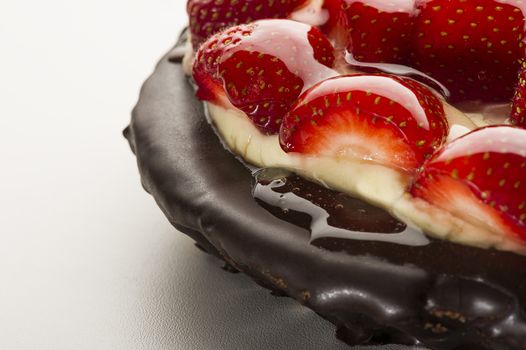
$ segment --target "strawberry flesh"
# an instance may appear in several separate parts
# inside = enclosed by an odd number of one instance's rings
[[[245,24],[259,19],[282,18],[287,18],[292,12],[306,4],[307,0],[200,0],[189,0],[187,4],[187,10],[190,21],[189,25],[191,33],[193,49],[197,50],[202,43],[212,35],[228,27],[240,24]]]
[[[213,36],[203,44],[196,57],[193,70],[193,77],[198,87],[197,96],[201,99],[228,107],[228,102],[244,112],[264,134],[276,134],[279,130],[282,119],[301,92],[320,81],[338,74],[332,69],[335,59],[333,47],[320,31],[305,24],[288,20],[260,20],[247,25],[235,26]]]
[[[442,103],[429,89],[414,80],[387,75],[371,75],[359,74],[331,78],[316,85],[303,94],[284,119],[280,133],[280,141],[284,151],[334,158],[366,160],[410,172],[416,170],[445,140],[449,129]]]
[[[455,140],[440,150],[425,164],[410,191],[413,196],[423,199],[440,208],[448,211],[452,214],[476,225],[488,225],[499,234],[508,233],[526,243],[526,130],[510,126],[493,126],[476,130]]]

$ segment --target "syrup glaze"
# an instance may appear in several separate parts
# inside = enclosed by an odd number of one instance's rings
[[[279,169],[261,169],[254,173],[255,183],[253,194],[255,199],[274,207],[281,208],[285,216],[290,211],[307,214],[310,222],[311,241],[327,237],[356,240],[387,242],[411,246],[422,246],[430,242],[422,232],[410,227],[378,208],[352,197],[347,196],[340,192],[324,190],[319,186],[309,182],[302,182],[300,177]]]
[[[291,25],[292,22],[280,20],[259,20],[256,25],[249,25],[250,32],[237,32],[232,35],[232,44],[235,44],[234,49],[228,49],[220,59],[220,70],[231,68],[226,64],[232,56],[239,52],[243,51],[266,55],[271,55],[278,58],[282,62],[291,73],[299,77],[303,82],[303,90],[324,79],[337,75],[337,72],[330,68],[333,64],[334,56],[333,52],[327,52],[326,60],[322,61],[320,57],[316,56],[312,44],[309,39],[309,33],[312,27],[308,25]],[[300,54],[303,60],[297,59]],[[283,33],[287,33],[286,37]]]
[[[193,90],[186,82],[181,66],[168,63],[165,57],[144,86],[130,126],[125,133],[137,157],[144,187],[152,194],[170,221],[177,227],[195,239],[210,252],[219,255],[231,265],[253,277],[260,284],[296,299],[332,322],[339,328],[338,336],[351,344],[393,343],[426,345],[434,349],[516,350],[526,348],[526,282],[525,257],[510,253],[479,249],[434,239],[426,246],[409,246],[385,242],[320,238],[310,244],[310,218],[305,214],[261,203],[268,211],[255,203],[250,190],[253,180],[251,174],[233,155],[225,151],[206,120],[201,103],[195,99]],[[315,202],[328,209],[339,204],[356,208],[358,215],[344,215],[352,219],[342,226],[356,231],[373,229],[377,232],[398,232],[405,227],[383,211],[295,176],[289,185],[315,195]],[[358,214],[365,210],[376,219],[373,224]],[[336,225],[335,214],[331,213],[330,223]]]

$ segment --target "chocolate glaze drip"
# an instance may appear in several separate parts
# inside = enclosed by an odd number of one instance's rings
[[[350,344],[422,344],[434,349],[526,349],[526,257],[510,253],[479,249],[436,240],[427,245],[415,247],[385,242],[323,238],[310,243],[310,217],[298,212],[283,210],[255,200],[252,195],[253,175],[234,155],[224,149],[206,120],[201,103],[196,100],[179,64],[170,63],[167,54],[144,85],[130,125],[124,132],[136,154],[144,188],[151,193],[167,217],[174,226],[197,241],[200,247],[224,259],[228,265],[251,276],[256,282],[278,293],[292,297],[338,326],[337,336]],[[318,205],[337,208],[330,215],[330,223],[354,230],[373,230],[390,234],[406,227],[388,214],[367,204],[292,176],[283,191],[317,193],[312,201]],[[336,212],[342,209],[338,204],[344,205],[345,216]]]

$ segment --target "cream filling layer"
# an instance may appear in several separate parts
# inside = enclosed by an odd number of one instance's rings
[[[397,217],[413,227],[422,229],[429,235],[454,242],[482,248],[492,248],[526,254],[526,247],[509,236],[493,230],[490,225],[474,225],[428,203],[407,195],[405,191],[411,181],[410,177],[392,168],[366,161],[310,156],[283,152],[277,135],[268,136],[261,133],[242,112],[233,107],[227,109],[207,102],[209,117],[228,148],[247,162],[259,167],[283,168],[328,187],[355,196],[389,211]],[[476,124],[463,113],[451,106],[444,104],[450,127],[450,140],[458,137],[476,128]]]

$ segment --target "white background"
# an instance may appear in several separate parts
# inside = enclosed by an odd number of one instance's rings
[[[290,300],[274,298],[243,276],[225,273],[218,262],[194,248],[192,242],[170,226],[153,201],[141,188],[135,161],[121,133],[128,122],[142,82],[152,70],[155,62],[174,42],[179,31],[186,23],[185,0],[85,0],[48,0],[32,1],[0,0],[0,349],[209,349],[344,348],[334,339],[332,326]]]

